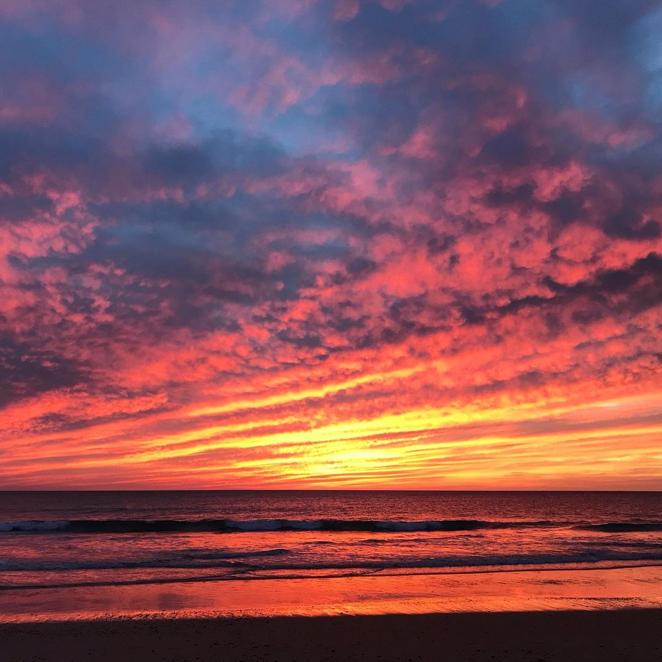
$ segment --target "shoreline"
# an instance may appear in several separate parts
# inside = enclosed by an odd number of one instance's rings
[[[647,662],[662,658],[662,609],[620,609],[608,611],[496,612],[418,614],[414,615],[298,616],[192,619],[149,618],[30,623],[1,623],[0,632],[4,659],[19,662],[27,661],[54,662],[94,659],[103,662],[121,659],[160,660],[223,660],[229,662],[244,660],[437,660],[475,662],[506,660],[514,662],[566,662],[574,660],[585,662]]]
[[[349,577],[342,576],[252,580],[247,578],[221,581],[189,581],[172,583],[7,589],[0,591],[0,623],[90,620],[100,618],[156,618],[179,619],[300,616],[414,614],[480,612],[544,612],[581,610],[662,609],[662,567],[657,565],[612,568],[522,569],[518,571],[433,574],[388,574],[374,573]]]
[[[354,570],[332,574],[270,574],[264,570],[262,575],[204,575],[175,578],[160,578],[105,581],[87,581],[56,584],[42,584],[0,585],[0,593],[5,591],[44,590],[56,590],[86,588],[104,588],[196,583],[238,582],[337,579],[350,579],[368,577],[454,576],[528,573],[532,572],[541,573],[606,571],[617,570],[633,570],[645,568],[662,568],[662,560],[644,561],[614,561],[551,563],[545,564],[518,564],[495,566],[429,566],[373,569],[369,567],[359,566]]]

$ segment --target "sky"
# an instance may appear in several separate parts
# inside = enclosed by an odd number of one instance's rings
[[[0,0],[0,489],[117,488],[662,489],[662,40],[662,7],[653,0],[140,0]]]

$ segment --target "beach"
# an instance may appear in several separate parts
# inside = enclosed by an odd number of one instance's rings
[[[493,662],[498,659],[519,662],[612,662],[651,662],[662,658],[662,610],[637,609],[632,610],[508,613],[481,613],[357,616],[248,618],[105,620],[10,624],[0,625],[3,659],[9,662],[61,662],[83,660],[110,661],[123,660],[159,661],[206,660],[242,661],[263,660],[437,660],[471,662]]]
[[[80,660],[238,661],[269,660],[436,660],[470,662],[555,662],[589,661],[652,662],[662,658],[662,609],[660,605],[661,568],[657,567],[529,571],[276,580],[201,582],[11,590],[0,591],[2,662],[76,662]]]
[[[652,662],[662,658],[662,497],[657,494],[567,494],[323,493],[190,493],[122,493],[5,495],[0,540],[0,656],[1,662],[109,660],[430,660],[544,662],[582,660]]]

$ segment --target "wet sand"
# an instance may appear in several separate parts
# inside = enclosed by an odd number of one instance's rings
[[[124,585],[89,585],[26,589],[0,589],[0,622],[89,620],[108,618],[187,618],[194,619],[252,617],[456,613],[478,612],[485,613],[551,611],[609,610],[639,608],[662,609],[662,566],[627,567],[606,569],[594,567],[578,569],[544,568],[470,572],[390,575],[382,573],[351,577],[280,579],[213,581],[177,581]]]
[[[598,611],[358,616],[189,619],[107,620],[8,624],[0,624],[0,657],[8,662],[94,660],[98,662],[124,660],[158,661],[210,660],[237,661],[394,660],[435,660],[471,662],[492,662],[506,660],[517,662],[613,662],[651,662],[662,659],[662,610],[634,609],[630,610]]]

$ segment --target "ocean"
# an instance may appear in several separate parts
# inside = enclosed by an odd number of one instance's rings
[[[662,565],[662,493],[546,492],[211,491],[141,492],[0,492],[0,611],[38,594],[52,596],[57,588],[71,596],[71,589],[114,587],[168,587],[169,594],[188,583],[240,583],[249,604],[261,580],[273,580],[269,585],[304,579],[495,573],[557,569],[618,568]]]

